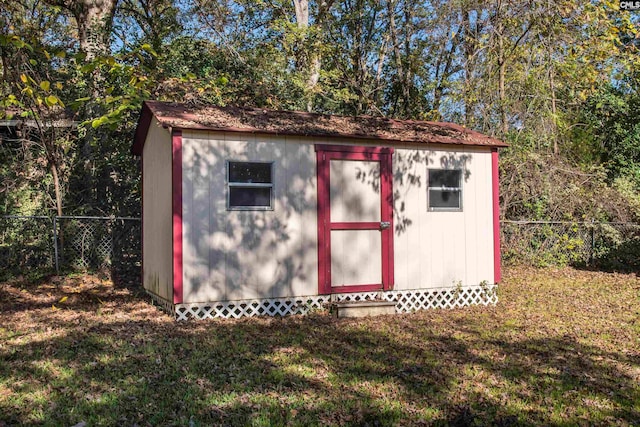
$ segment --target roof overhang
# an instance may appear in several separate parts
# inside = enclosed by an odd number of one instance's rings
[[[353,117],[286,111],[280,111],[252,108],[228,107],[191,107],[184,104],[168,103],[156,101],[144,101],[142,108],[132,147],[132,154],[141,155],[149,128],[154,117],[162,127],[174,129],[231,132],[259,134],[352,139],[378,141],[387,145],[413,143],[417,144],[458,145],[498,148],[508,146],[502,141],[452,123],[392,119],[380,117],[360,116]]]

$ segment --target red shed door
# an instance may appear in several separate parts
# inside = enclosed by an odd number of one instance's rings
[[[391,175],[391,149],[386,148],[318,145],[316,149],[318,158],[318,188],[319,286],[320,293],[360,292],[392,289],[393,279],[393,239]]]

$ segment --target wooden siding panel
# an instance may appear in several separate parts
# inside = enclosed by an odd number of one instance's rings
[[[312,143],[325,142],[304,137],[269,137],[211,132],[194,131],[183,134],[184,187],[184,302],[199,302],[234,299],[280,297],[317,294],[317,218],[315,153]],[[393,156],[394,213],[395,289],[406,289],[454,286],[458,281],[464,285],[475,285],[484,280],[493,282],[493,262],[491,184],[491,157],[490,150],[469,148],[451,149],[445,151],[406,146],[397,148]],[[275,161],[274,211],[226,211],[226,160]],[[463,158],[469,174],[463,185],[463,212],[429,212],[427,208],[427,165],[434,167],[450,166]]]
[[[223,147],[220,141],[208,138],[208,133],[184,132],[183,137],[183,253],[184,270],[183,298],[184,302],[200,302],[221,300],[225,298],[224,261],[224,253],[212,249],[212,241],[224,245],[226,239],[220,239],[220,225],[212,215],[211,194],[220,190],[211,183],[217,180],[211,175],[221,176],[216,173],[221,164],[218,160],[218,153]]]
[[[480,257],[478,253],[482,240],[479,240],[480,234],[478,229],[479,223],[479,217],[483,208],[483,199],[486,197],[481,180],[477,173],[470,175],[463,182],[463,200],[465,213],[464,218],[464,228],[465,232],[464,237],[465,270],[464,284],[474,284],[478,275],[478,267]],[[474,153],[473,162],[474,169],[480,169],[486,166],[483,156],[479,153]],[[473,216],[467,213],[476,212]]]
[[[424,277],[428,278],[428,283],[439,284],[442,286],[449,286],[452,284],[445,281],[445,253],[447,249],[445,246],[445,235],[451,232],[450,228],[451,224],[447,217],[443,217],[440,212],[435,216],[429,211],[425,220],[427,227],[422,227],[421,230],[423,238],[428,240],[427,250],[428,267],[431,271]]]
[[[483,245],[483,251],[478,254],[478,272],[474,284],[478,284],[485,280],[489,283],[494,283],[493,224],[493,198],[488,194],[492,194],[492,179],[491,156],[491,152],[486,152],[481,154],[484,161],[482,179],[478,181],[482,184],[482,188],[478,191],[483,195],[478,212],[478,223],[477,227],[478,233],[478,241]]]
[[[300,138],[286,137],[285,154],[281,161],[282,166],[286,174],[285,183],[277,200],[280,205],[275,206],[281,222],[286,228],[287,239],[282,246],[285,249],[279,260],[279,279],[277,285],[274,289],[274,296],[312,295],[317,293],[318,274],[317,269],[317,211],[316,192],[317,194],[315,155],[313,145],[303,142]]]
[[[396,289],[414,289],[420,287],[452,287],[459,283],[465,286],[477,285],[485,279],[491,284],[493,276],[493,262],[491,190],[491,167],[489,150],[472,148],[450,149],[446,151],[417,149],[413,147],[397,147],[394,156],[395,220],[396,224],[395,245]],[[428,211],[427,198],[427,168],[463,168],[463,212],[440,212]]]
[[[207,161],[209,167],[208,171],[209,195],[209,233],[208,238],[209,248],[208,255],[209,269],[209,284],[213,293],[207,294],[210,301],[222,300],[227,298],[226,277],[227,253],[233,250],[227,231],[224,214],[226,210],[226,166],[222,154],[225,148],[224,138],[214,133],[206,133],[207,143],[210,147],[210,156]]]
[[[426,194],[424,176],[422,170],[425,166],[424,152],[419,150],[404,149],[395,151],[393,158],[393,167],[395,202],[394,210],[395,236],[395,277],[396,289],[409,289],[423,286],[423,281],[429,276],[431,267],[430,252],[425,250],[430,244],[431,236],[424,235],[422,230],[426,225],[421,219],[426,209]]]
[[[169,301],[173,300],[172,259],[172,196],[171,165],[171,136],[169,132],[158,124],[157,120],[153,119],[151,123],[142,154],[143,168],[143,193],[144,197],[143,212],[143,267],[144,271],[143,286],[151,292]]]
[[[184,302],[192,302],[277,297],[296,295],[314,295],[317,289],[316,248],[315,156],[312,145],[302,143],[297,139],[286,140],[282,138],[194,131],[185,133],[183,140],[185,147],[184,163],[186,179],[182,190],[190,195],[184,197],[185,209],[185,271]],[[229,211],[226,207],[226,160],[249,161],[274,161],[274,209],[270,211]]]

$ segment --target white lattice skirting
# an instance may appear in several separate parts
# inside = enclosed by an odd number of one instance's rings
[[[447,288],[405,290],[382,292],[355,293],[297,297],[261,299],[204,303],[198,303],[172,304],[159,298],[151,293],[152,299],[171,315],[175,316],[176,320],[249,317],[254,316],[282,316],[298,314],[306,314],[313,310],[322,309],[327,303],[344,301],[349,302],[376,300],[396,301],[396,313],[406,313],[424,309],[439,308],[456,308],[471,305],[492,305],[498,303],[497,285],[480,285],[482,286]]]

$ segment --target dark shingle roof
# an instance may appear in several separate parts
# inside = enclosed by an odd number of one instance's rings
[[[360,116],[351,117],[300,112],[267,110],[259,108],[223,107],[204,106],[194,107],[188,105],[155,101],[146,101],[143,106],[132,149],[133,154],[141,154],[151,118],[155,117],[162,126],[172,128],[282,135],[295,135],[315,137],[335,137],[380,140],[386,144],[407,143],[450,144],[495,147],[504,147],[508,145],[497,139],[452,123],[392,119],[380,117]]]

